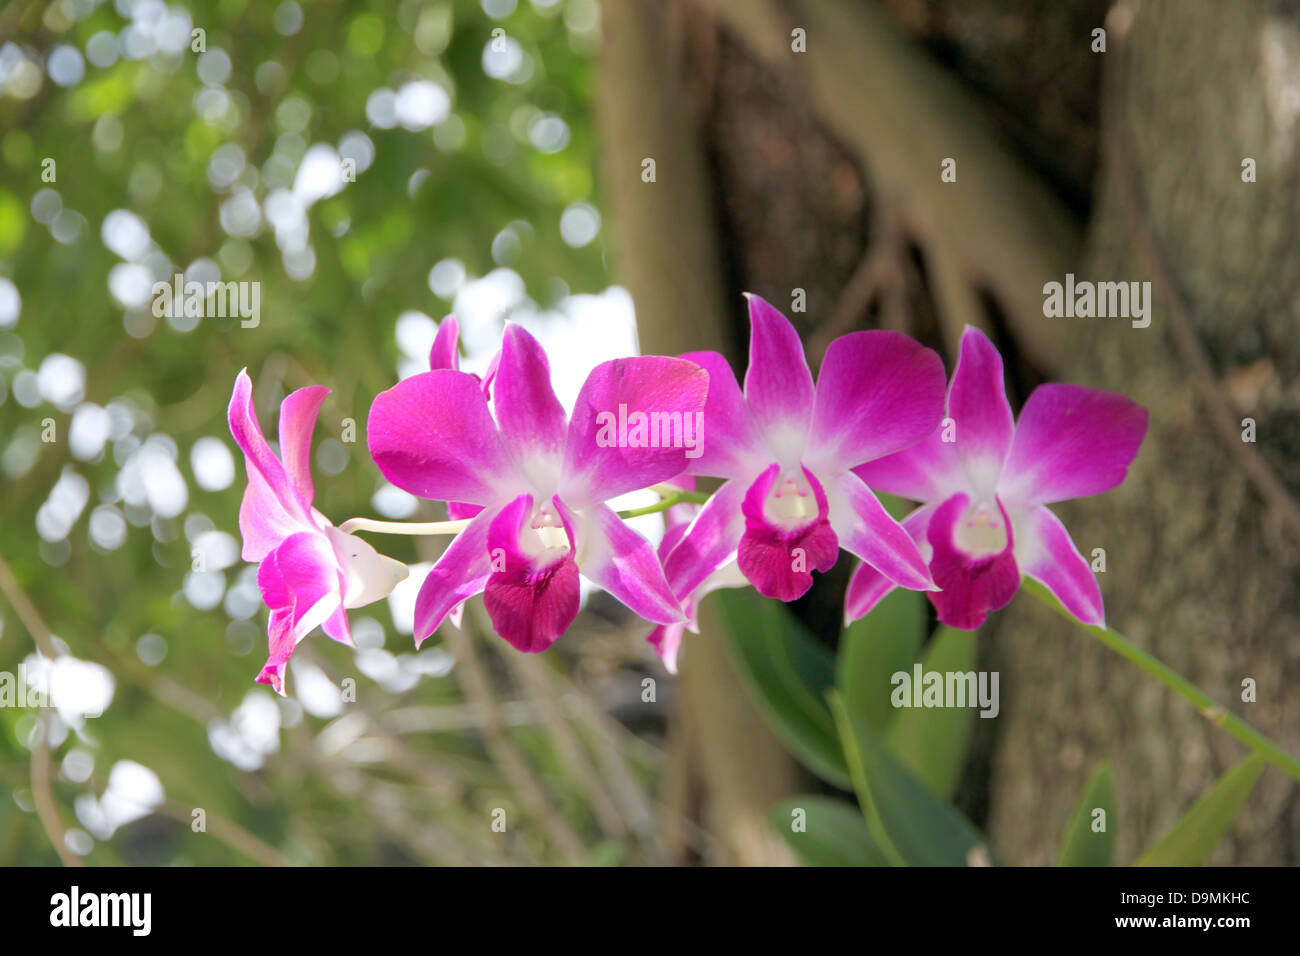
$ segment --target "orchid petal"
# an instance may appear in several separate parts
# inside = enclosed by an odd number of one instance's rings
[[[473,519],[451,542],[425,578],[418,593],[414,613],[414,633],[417,647],[435,631],[445,618],[469,598],[483,591],[492,568],[488,545],[488,530],[497,512],[487,509]]]
[[[803,595],[813,584],[811,571],[815,569],[824,573],[833,567],[838,557],[838,541],[827,520],[829,506],[822,486],[805,467],[803,474],[815,497],[817,509],[815,518],[796,528],[786,528],[769,520],[765,512],[765,504],[774,485],[781,475],[781,465],[773,464],[760,475],[746,492],[742,505],[745,522],[745,532],[738,546],[737,560],[740,570],[762,595],[789,602]]]
[[[935,586],[917,545],[903,527],[890,516],[866,484],[851,471],[826,484],[829,506],[829,520],[838,537],[840,546],[857,556],[896,584],[913,590],[930,590]]]
[[[819,375],[809,443],[808,463],[817,471],[838,472],[913,446],[934,432],[943,418],[945,378],[940,356],[902,333],[875,330],[850,333],[835,339],[828,348]]]
[[[241,503],[238,522],[242,540],[242,557],[245,561],[260,562],[286,538],[292,534],[311,529],[302,520],[291,515],[254,467],[247,470],[248,482]]]
[[[954,371],[948,399],[948,416],[954,421],[955,447],[974,489],[985,495],[993,493],[1013,439],[1014,425],[1011,409],[1006,398],[1001,355],[984,333],[968,326],[962,335],[959,359]]]
[[[566,502],[579,506],[603,501],[680,475],[693,462],[686,454],[698,441],[709,380],[708,372],[691,362],[669,357],[633,357],[604,362],[592,371],[579,393],[567,435],[564,472],[559,492]],[[636,429],[637,413],[650,425],[639,433]]]
[[[577,546],[580,557],[579,569],[588,579],[605,590],[638,615],[653,623],[670,624],[685,620],[678,601],[673,595],[653,546],[629,526],[608,506],[599,504],[582,513],[579,522],[557,496],[554,503],[569,524],[578,527]]]
[[[940,589],[928,595],[942,623],[958,629],[973,630],[982,625],[988,613],[1006,606],[1019,588],[1020,576],[1014,553],[1013,535],[1007,527],[1007,547],[1000,553],[976,557],[966,553],[955,543],[955,532],[971,500],[967,494],[958,493],[937,507],[928,525],[927,538],[934,552],[929,566]],[[998,503],[1004,520],[1007,515]]]
[[[1048,588],[1071,614],[1085,624],[1105,627],[1103,600],[1097,580],[1087,561],[1080,553],[1063,524],[1055,514],[1043,507],[1036,507],[1017,520],[1016,559],[1022,571]]]
[[[536,484],[555,485],[566,437],[566,415],[552,388],[549,361],[540,343],[520,325],[511,322],[506,328],[500,364],[495,381],[495,412],[503,440],[521,470],[530,473],[536,470],[550,470],[555,474],[535,479]]]
[[[281,458],[286,475],[295,488],[299,500],[309,506],[314,497],[314,490],[310,469],[311,439],[321,405],[331,390],[323,386],[310,386],[293,391],[281,404],[278,429]]]
[[[999,486],[999,495],[1011,506],[1043,504],[1101,493],[1121,484],[1147,432],[1148,411],[1123,396],[1110,392],[1065,384],[1047,384],[1035,389],[1023,408]]]
[[[868,564],[861,562],[851,577],[846,593],[844,620],[845,626],[865,616],[890,592],[898,586]],[[935,507],[927,505],[917,509],[902,520],[901,525],[917,544],[923,560],[928,561],[931,550],[925,531]]]
[[[754,416],[746,402],[731,366],[720,353],[707,351],[683,354],[680,358],[693,362],[706,370],[709,376],[708,392],[704,408],[704,431],[702,435],[701,454],[689,462],[689,471],[693,474],[719,477],[752,479],[773,457],[767,448]]]
[[[682,538],[664,559],[665,574],[674,594],[683,597],[693,591],[716,570],[735,558],[745,527],[742,505],[748,486],[734,479],[723,484],[701,508]]]
[[[431,348],[429,361],[431,370],[443,369],[459,370],[459,351],[458,347],[459,325],[455,315],[447,315],[439,325]]]
[[[246,467],[250,476],[255,472],[262,478],[267,490],[280,504],[289,517],[310,527],[312,523],[309,515],[310,501],[304,502],[279,459],[275,455],[266,441],[256,416],[252,401],[252,384],[245,368],[237,376],[228,410],[228,423],[233,437],[245,456]]]
[[[409,569],[402,563],[379,553],[367,541],[331,526],[323,530],[332,548],[344,580],[343,606],[347,608],[361,607],[387,596],[399,582],[406,578]]]
[[[784,465],[791,468],[801,457],[813,414],[815,391],[813,381],[797,331],[785,316],[759,296],[747,294],[751,324],[749,364],[744,383],[744,396],[758,425]]]
[[[568,553],[547,563],[540,563],[521,550],[519,540],[533,510],[532,495],[522,494],[505,507],[493,518],[488,531],[488,546],[491,554],[504,556],[504,570],[494,570],[488,579],[484,594],[485,605],[497,633],[520,651],[532,653],[544,651],[566,631],[578,613],[580,593],[579,572],[573,557],[573,537],[566,518],[565,529],[570,541]]]
[[[396,486],[420,497],[485,505],[497,503],[504,497],[498,487],[518,473],[501,440],[478,382],[468,373],[446,370],[437,370],[409,377],[376,397],[370,411],[367,429],[370,452],[380,471]]]

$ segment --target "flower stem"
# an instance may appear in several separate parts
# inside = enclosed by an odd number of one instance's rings
[[[358,517],[345,521],[339,526],[339,530],[348,534],[358,531],[371,531],[389,534],[416,535],[452,535],[457,534],[469,525],[471,519],[451,521],[415,523],[383,521]]]
[[[1113,651],[1136,665],[1193,704],[1211,723],[1221,727],[1293,778],[1300,782],[1300,761],[1250,724],[1230,712],[1199,687],[1147,652],[1139,648],[1122,635],[1111,629],[1083,624],[1073,617],[1045,587],[1029,578],[1024,578],[1021,585],[1045,604],[1073,622]]]
[[[695,492],[677,488],[670,485],[656,484],[649,489],[661,495],[661,501],[639,508],[631,509],[618,512],[619,516],[624,519],[663,512],[675,505],[681,503],[705,504],[711,496],[708,492]]]

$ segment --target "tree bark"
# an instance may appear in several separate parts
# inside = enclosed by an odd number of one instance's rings
[[[1241,468],[1243,450],[1258,454],[1293,496],[1300,486],[1297,464],[1300,271],[1294,265],[1300,201],[1295,94],[1300,78],[1300,25],[1294,8],[1266,2],[1223,4],[1207,0],[1148,0],[1119,7],[1110,17],[1102,136],[1105,158],[1082,278],[1159,281],[1165,271],[1172,286],[1156,300],[1151,327],[1134,330],[1126,320],[1074,319],[1067,380],[1120,389],[1151,410],[1150,431],[1138,461],[1121,489],[1059,509],[1084,554],[1105,547],[1108,567],[1101,579],[1110,624],[1176,668],[1292,752],[1300,751],[1300,614],[1295,597],[1297,554],[1294,535]],[[1006,667],[1004,717],[994,775],[992,839],[1011,862],[1047,862],[1093,764],[1108,759],[1116,773],[1118,858],[1128,863],[1245,751],[1180,699],[1040,609],[1013,606],[994,640]],[[1220,863],[1283,864],[1300,858],[1300,793],[1292,779],[1270,768],[1213,860]],[[1258,444],[1233,447],[1212,426],[1216,390],[1235,419],[1255,418]],[[1180,328],[1208,357],[1215,382],[1203,383],[1179,344]],[[1242,182],[1243,158],[1258,162],[1258,183]],[[1257,681],[1258,702],[1242,702],[1242,680]]]

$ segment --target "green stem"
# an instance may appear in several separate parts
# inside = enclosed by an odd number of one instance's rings
[[[1250,724],[1230,712],[1200,688],[1155,657],[1139,648],[1115,630],[1083,624],[1073,617],[1044,586],[1026,577],[1021,586],[1104,644],[1113,651],[1136,665],[1193,704],[1211,723],[1221,727],[1296,780],[1300,782],[1300,761]]]
[[[708,492],[694,492],[668,485],[658,484],[649,488],[662,496],[660,501],[640,508],[630,509],[618,512],[619,516],[625,519],[663,512],[675,505],[680,503],[705,504],[711,496]]]
[[[383,521],[358,517],[343,522],[339,527],[340,531],[350,534],[359,530],[391,534],[414,535],[455,535],[469,525],[471,519],[452,521],[415,523]]]

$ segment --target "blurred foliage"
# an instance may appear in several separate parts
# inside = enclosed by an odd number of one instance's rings
[[[409,309],[440,318],[452,305],[430,289],[430,268],[456,258],[470,279],[509,266],[539,309],[608,286],[602,235],[576,249],[561,239],[560,217],[573,202],[597,203],[589,111],[598,26],[595,0],[429,0],[332,2],[17,0],[0,13],[0,271],[22,297],[16,325],[0,321],[0,554],[50,629],[76,657],[109,667],[117,687],[106,714],[54,739],[54,795],[64,825],[82,829],[117,760],[135,761],[157,773],[170,811],[124,826],[106,841],[75,834],[91,863],[242,863],[287,858],[314,863],[553,861],[556,843],[536,819],[545,810],[498,771],[484,714],[500,704],[514,745],[537,767],[544,798],[596,863],[641,858],[645,811],[654,751],[611,721],[590,721],[570,739],[519,703],[466,700],[455,677],[434,675],[397,691],[357,672],[352,651],[315,636],[300,651],[338,683],[354,677],[359,702],[334,719],[305,716],[295,702],[276,702],[282,727],[261,769],[243,771],[217,755],[211,743],[247,694],[271,696],[251,683],[265,654],[265,609],[196,606],[185,597],[193,533],[209,526],[234,535],[244,469],[221,491],[199,487],[189,453],[197,440],[215,435],[233,452],[224,415],[236,371],[248,365],[265,429],[285,392],[315,382],[332,387],[317,429],[317,444],[357,421],[358,436],[323,481],[317,456],[317,508],[336,518],[368,513],[380,479],[365,450],[364,423],[371,398],[396,380],[395,319]],[[191,329],[118,301],[108,284],[124,258],[110,249],[105,219],[127,209],[147,225],[149,245],[132,260],[158,279],[195,266],[261,285],[261,322],[245,329],[238,318],[205,318]],[[36,723],[31,708],[0,707],[0,864],[57,862],[33,808],[29,751]],[[291,191],[304,154],[317,143],[342,152],[362,148],[355,181],[306,208],[307,252],[276,234],[267,197]],[[161,436],[187,486],[187,505],[173,517],[121,505],[120,472],[149,436]],[[64,539],[43,540],[33,519],[66,469],[87,479],[90,499]],[[87,461],[71,455],[67,439],[74,409],[83,403],[129,412],[122,431]],[[427,80],[450,97],[450,113],[434,124],[393,122],[388,93]],[[84,365],[84,394],[53,405],[39,370],[57,352]],[[0,670],[15,673],[34,647],[9,600],[0,601]],[[103,503],[130,519],[123,544],[111,549],[91,543],[88,517]],[[353,616],[377,618],[393,655],[413,652],[382,602]],[[624,794],[614,818],[594,816],[592,788]],[[262,209],[254,229],[226,228],[250,196]],[[246,564],[221,569],[223,590],[250,583]],[[553,655],[532,673],[561,682],[564,660]],[[495,807],[512,821],[507,836],[487,826]],[[165,658],[140,649],[145,634],[162,637]],[[207,812],[206,839],[190,829],[194,807]],[[489,637],[479,667],[501,671]],[[412,542],[395,540],[392,554],[415,561]],[[56,83],[59,74],[80,58],[85,74]],[[40,441],[44,419],[53,419],[55,441]]]

